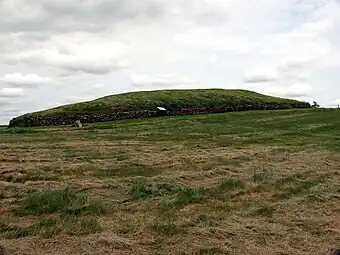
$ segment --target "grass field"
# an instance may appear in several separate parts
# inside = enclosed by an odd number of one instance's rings
[[[235,113],[129,120],[89,125],[81,129],[66,126],[60,127],[0,129],[0,244],[11,254],[173,254],[290,254],[321,254],[327,249],[340,245],[340,111],[335,109],[303,109],[276,111],[254,111]]]

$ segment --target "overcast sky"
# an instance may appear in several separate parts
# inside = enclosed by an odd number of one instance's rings
[[[173,88],[237,88],[254,90],[261,93],[310,101],[316,100],[323,106],[334,106],[340,102],[340,0],[152,0],[0,0],[0,124],[6,124],[13,117],[24,113],[113,94],[131,91]]]

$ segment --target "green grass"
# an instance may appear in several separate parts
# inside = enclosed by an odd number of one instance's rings
[[[39,131],[35,129],[25,128],[14,128],[12,129],[0,129],[0,134],[24,134],[22,135],[30,134],[34,134],[39,132]]]
[[[80,116],[85,115],[89,116],[96,115],[109,114],[110,118],[115,119],[114,114],[119,113],[140,111],[155,111],[157,106],[162,106],[174,113],[186,108],[213,108],[222,110],[222,112],[229,111],[237,111],[243,109],[257,109],[255,108],[271,105],[280,105],[280,107],[285,109],[294,108],[309,108],[311,104],[304,102],[282,98],[273,97],[260,94],[252,91],[242,90],[206,89],[197,89],[195,90],[171,90],[151,91],[133,92],[103,97],[92,101],[84,102],[62,106],[47,110],[23,115],[13,119],[9,125],[10,127],[17,126],[29,126],[33,124],[32,120],[39,118],[44,118],[54,116]]]
[[[0,222],[0,234],[4,234],[8,238],[14,239],[26,237],[31,236],[40,236],[46,238],[51,238],[57,234],[64,233],[70,235],[79,236],[83,236],[98,232],[101,228],[97,220],[97,219],[89,217],[77,217],[73,215],[65,215],[55,219],[45,219],[35,224],[33,224],[27,227],[22,227],[11,224]]]
[[[142,183],[136,183],[134,184],[133,184],[130,191],[130,195],[131,195],[133,199],[143,199],[155,197],[169,196],[183,192],[183,189],[179,187],[174,186],[170,184],[164,183],[159,183],[155,185],[146,185]],[[184,188],[184,190],[188,190],[188,188]]]
[[[223,180],[219,186],[219,190],[223,192],[224,191],[230,191],[236,189],[243,189],[245,186],[244,182],[240,180],[233,179],[229,179],[227,180]]]
[[[55,190],[49,189],[33,192],[27,195],[21,200],[18,203],[13,210],[14,215],[22,217],[27,216],[39,216],[44,218],[38,222],[25,227],[10,224],[0,220],[0,232],[9,238],[22,238],[28,236],[39,236],[47,238],[51,238],[60,233],[64,233],[70,235],[83,236],[100,231],[101,227],[96,217],[104,215],[107,212],[107,208],[103,205],[101,201],[91,201],[85,192],[77,192],[71,189],[68,188],[60,190]]]
[[[206,191],[203,189],[197,189],[185,187],[178,190],[177,194],[176,199],[172,205],[178,208],[182,208],[186,206],[187,205],[198,203],[199,203],[204,199]]]
[[[83,236],[98,232],[102,229],[96,218],[90,217],[77,217],[73,215],[68,215],[63,218],[62,221],[63,228],[65,233],[70,235],[79,236]]]
[[[298,110],[268,111],[252,111],[236,113],[216,114],[211,115],[195,116],[188,118],[186,116],[131,120],[125,120],[109,123],[94,124],[93,127],[106,127],[106,129],[101,129],[94,133],[86,129],[81,131],[59,130],[48,128],[36,138],[36,142],[48,142],[71,139],[83,139],[93,141],[110,141],[114,142],[122,139],[122,141],[139,140],[147,143],[166,142],[184,143],[197,147],[204,148],[224,146],[228,147],[240,147],[253,145],[276,146],[282,146],[286,148],[312,148],[340,150],[340,130],[334,127],[340,124],[340,120],[337,118],[339,111],[336,109],[302,109]],[[30,138],[28,137],[23,140],[23,136],[14,134],[3,138],[13,141],[20,141],[22,142]],[[78,154],[84,158],[87,154],[87,151],[78,150]],[[323,125],[323,129],[310,128],[321,124]]]
[[[0,222],[0,233],[4,233],[7,237],[12,238],[20,238],[28,236],[35,236],[41,234],[45,235],[45,236],[53,234],[56,234],[60,232],[60,230],[56,228],[57,222],[56,220],[52,219],[48,219],[46,220],[42,220],[38,223],[27,227],[20,227],[7,224],[3,222]]]
[[[155,192],[152,188],[142,184],[135,184],[131,189],[130,193],[133,198],[136,199],[144,199],[149,198],[155,196]]]
[[[165,223],[161,222],[163,223],[155,223],[151,225],[152,228],[158,235],[170,237],[177,235],[182,234],[186,231],[183,227],[172,223]]]
[[[253,216],[258,216],[272,218],[275,212],[276,212],[276,208],[274,206],[266,204],[264,204],[255,209],[254,210],[252,213]]]
[[[318,185],[323,183],[323,180],[321,179],[312,179],[310,180],[304,180],[295,182],[290,186],[282,188],[274,194],[275,199],[276,198],[283,199],[287,199],[291,198],[295,196],[298,196],[307,192],[312,188]]]
[[[195,204],[199,204],[210,199],[214,199],[217,198],[221,199],[225,199],[229,198],[230,192],[237,190],[241,190],[245,188],[245,184],[241,180],[231,179],[226,179],[228,180],[223,180],[216,186],[208,188],[200,187],[202,188],[195,188],[183,186],[173,186],[168,184],[146,185],[142,183],[138,183],[133,185],[129,193],[133,200],[142,200],[154,198],[162,198],[166,197],[170,199],[162,204],[160,208],[163,213],[183,208],[188,205]]]
[[[33,193],[23,199],[20,203],[18,207],[14,209],[15,213],[22,216],[27,215],[38,215],[49,214],[59,212],[70,214],[78,215],[83,214],[101,214],[105,212],[105,207],[98,201],[94,202],[90,201],[86,193],[78,193],[67,188],[62,190],[44,190]]]

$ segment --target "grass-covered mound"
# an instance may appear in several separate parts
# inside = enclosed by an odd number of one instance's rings
[[[157,107],[160,106],[165,107],[170,115],[197,114],[235,111],[254,110],[276,109],[307,108],[311,107],[309,103],[289,99],[273,97],[260,94],[252,91],[242,90],[206,89],[198,89],[196,90],[167,90],[151,91],[133,92],[108,96],[91,101],[66,105],[39,112],[31,113],[20,116],[11,120],[9,126],[41,126],[71,124],[77,119],[88,123],[110,121],[118,119],[149,117],[158,116]]]

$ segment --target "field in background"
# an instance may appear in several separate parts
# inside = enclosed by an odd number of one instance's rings
[[[11,254],[182,254],[317,254],[340,243],[340,111],[331,109],[309,109],[305,110],[261,111],[193,116],[167,117],[154,119],[127,120],[89,125],[81,129],[66,127],[0,129],[0,244]]]

